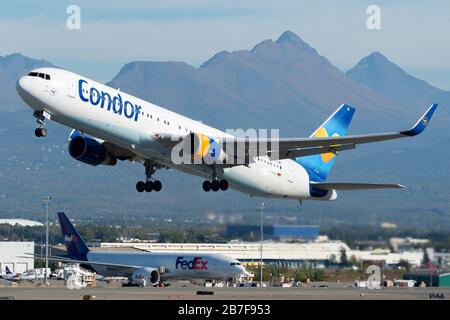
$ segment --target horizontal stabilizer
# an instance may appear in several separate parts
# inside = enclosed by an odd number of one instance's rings
[[[368,183],[343,183],[321,182],[311,182],[312,186],[319,189],[328,190],[334,189],[335,190],[354,190],[377,189],[398,189],[405,188],[405,186],[398,184],[390,184]]]

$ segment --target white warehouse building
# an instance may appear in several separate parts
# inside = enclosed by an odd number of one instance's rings
[[[0,219],[0,224],[6,224],[14,226],[17,225],[24,227],[24,226],[28,226],[32,227],[37,226],[43,226],[45,225],[41,223],[36,221],[24,219]]]
[[[4,241],[0,241],[0,269],[3,274],[7,266],[12,272],[18,273],[22,273],[26,270],[34,268],[34,242],[24,242]]]

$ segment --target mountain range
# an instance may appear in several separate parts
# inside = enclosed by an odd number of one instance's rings
[[[376,125],[370,118],[375,115],[388,120],[400,112],[397,103],[354,81],[336,68],[324,57],[293,33],[288,31],[282,34],[276,41],[266,40],[256,45],[253,49],[231,52],[221,51],[197,68],[182,62],[133,62],[126,64],[108,85],[126,90],[139,97],[170,108],[175,111],[196,119],[200,119],[218,128],[280,128],[280,134],[294,136],[305,134],[314,129],[317,124],[344,102],[357,106],[360,111],[358,127],[365,128]],[[382,106],[382,113],[378,110]]]
[[[374,191],[342,192],[334,203],[307,202],[301,207],[294,201],[268,201],[267,220],[274,222],[337,224],[376,224],[387,221],[419,227],[426,226],[450,228],[450,206],[447,202],[450,176],[446,169],[450,162],[450,152],[445,147],[450,141],[446,128],[450,116],[446,108],[450,103],[450,92],[438,89],[412,76],[377,51],[362,59],[351,69],[343,73],[293,32],[286,31],[276,41],[265,40],[250,50],[218,53],[197,68],[182,62],[164,62],[136,61],[126,64],[108,84],[139,97],[219,128],[280,128],[280,136],[307,136],[336,108],[345,101],[358,109],[349,134],[405,129],[434,101],[441,105],[425,134],[409,141],[392,142],[358,148],[341,154],[329,179],[335,181],[350,181],[399,182],[411,187],[403,191]],[[201,179],[168,171],[158,172],[158,178],[164,182],[164,190],[158,194],[136,194],[133,184],[143,176],[142,166],[122,162],[116,167],[91,167],[71,159],[66,149],[66,139],[69,129],[53,123],[49,124],[49,135],[45,140],[33,137],[34,122],[30,109],[21,102],[14,89],[16,78],[37,66],[52,66],[51,62],[33,59],[17,54],[0,57],[0,79],[4,85],[0,89],[0,132],[3,137],[0,149],[0,216],[41,219],[40,197],[50,193],[54,199],[54,206],[76,217],[100,222],[144,224],[157,218],[184,221],[235,222],[256,220],[256,203],[260,201],[234,191],[214,194],[201,192]]]
[[[3,84],[0,87],[0,112],[6,112],[17,111],[16,109],[23,104],[19,96],[14,92],[15,84],[19,76],[24,74],[37,67],[49,67],[53,66],[51,63],[45,60],[38,60],[27,58],[20,54],[16,53],[4,57],[0,57],[0,82]]]
[[[401,68],[389,60],[379,52],[374,52],[362,59],[351,69],[345,74],[355,81],[386,97],[400,104],[408,106],[414,111],[423,109],[423,106],[429,104],[431,100],[438,102],[442,105],[446,106],[450,106],[450,92],[439,89],[434,87],[425,81],[417,78],[407,73]]]

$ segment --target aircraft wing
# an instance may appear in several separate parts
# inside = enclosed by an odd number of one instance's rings
[[[252,158],[258,156],[268,156],[273,160],[302,157],[311,155],[327,153],[336,153],[341,151],[355,149],[357,144],[363,144],[415,136],[424,131],[438,105],[433,103],[410,129],[402,131],[360,135],[315,138],[289,138],[271,139],[249,138],[210,138],[217,142],[232,161],[226,160],[225,163],[217,162],[218,165],[230,166],[246,164],[253,160]],[[154,134],[154,138],[156,139],[167,148],[170,150],[189,136],[176,136],[169,134],[159,133],[161,134]]]
[[[355,190],[378,189],[390,189],[388,188],[396,189],[405,188],[405,186],[398,184],[390,184],[368,183],[343,183],[321,182],[309,182],[312,186],[319,189],[328,190],[334,189],[335,190]]]
[[[309,138],[284,138],[272,140],[273,139],[231,139],[225,140],[225,146],[229,144],[245,144],[246,154],[251,154],[250,148],[258,145],[258,152],[254,155],[269,155],[273,160],[277,158],[279,159],[292,158],[325,153],[334,153],[345,150],[354,149],[357,144],[362,144],[396,139],[415,136],[419,134],[425,129],[438,105],[433,103],[428,109],[410,129],[403,131],[361,135],[354,135],[339,137]],[[278,157],[275,155],[278,151]]]

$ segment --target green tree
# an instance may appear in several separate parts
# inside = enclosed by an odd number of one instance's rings
[[[340,253],[340,264],[344,266],[347,266],[348,264],[347,256],[345,248],[341,248]]]
[[[426,250],[424,250],[424,254],[423,256],[422,263],[423,265],[427,265],[430,261],[428,254]]]
[[[359,265],[359,261],[357,259],[353,254],[348,261],[349,265],[353,266],[357,266]]]
[[[401,267],[406,269],[408,272],[410,269],[410,263],[406,260],[402,259],[397,263],[397,267]]]
[[[325,279],[325,273],[323,269],[316,269],[314,273],[314,281],[324,281]]]

